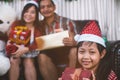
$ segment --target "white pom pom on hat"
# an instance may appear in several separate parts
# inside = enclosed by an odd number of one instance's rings
[[[28,1],[25,5],[29,4],[33,4],[37,7],[39,7],[39,6],[36,1],[35,1],[31,0],[33,1]]]
[[[95,42],[102,45],[102,46],[106,47],[104,39],[102,38],[101,31],[99,28],[97,23],[95,22],[97,21],[92,20],[94,21],[90,21],[83,29],[80,34],[78,34],[74,37],[75,41],[80,42],[84,41],[88,41]]]

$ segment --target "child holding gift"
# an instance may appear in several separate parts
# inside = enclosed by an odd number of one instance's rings
[[[110,59],[110,54],[108,53],[106,53],[106,47],[104,39],[101,37],[101,33],[99,27],[98,29],[98,24],[95,23],[95,21],[90,21],[84,28],[82,32],[81,31],[80,35],[76,35],[75,38],[75,39],[78,43],[77,50],[78,48],[77,52],[78,57],[78,61],[81,67],[79,68],[66,68],[64,72],[63,73],[61,78],[58,79],[60,80],[117,80],[117,76],[115,74],[113,70],[111,70],[110,61],[111,57]]]
[[[39,23],[39,14],[38,5],[37,3],[33,1],[29,1],[24,7],[22,12],[21,19],[21,20],[14,22],[12,26],[11,27],[9,36],[9,40],[6,48],[8,54],[10,54],[11,67],[9,72],[9,76],[10,80],[18,80],[19,76],[19,66],[21,61],[21,57],[23,59],[23,63],[25,71],[24,74],[25,72],[25,79],[28,80],[37,80],[35,67],[34,66],[34,57],[36,57],[39,53],[39,51],[36,51],[37,45],[35,39],[37,37],[42,35],[41,32],[40,26]]]

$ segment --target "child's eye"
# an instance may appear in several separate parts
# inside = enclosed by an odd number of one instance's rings
[[[80,50],[79,53],[82,54],[86,51],[84,51]]]
[[[92,55],[96,53],[94,51],[90,51],[91,56]]]

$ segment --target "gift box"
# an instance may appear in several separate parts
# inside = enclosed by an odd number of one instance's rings
[[[79,80],[83,80],[83,78],[87,78],[91,80],[94,80],[92,78],[92,74],[90,70],[82,70],[80,76],[79,75]]]
[[[31,32],[27,27],[23,26],[16,26],[13,30],[12,29],[9,37],[10,41],[20,45],[20,44],[25,45],[29,43],[30,39]]]
[[[60,47],[64,47],[63,39],[66,37],[69,37],[69,33],[68,35],[69,31],[67,29],[66,31],[62,31],[62,32],[55,33],[48,35],[40,36],[35,38],[37,45],[37,49],[35,50],[46,50]]]
[[[27,44],[30,40],[30,30],[26,30],[26,31],[21,32],[19,36],[20,43],[23,44]]]
[[[75,68],[66,68],[64,72],[63,73],[61,78],[63,79],[61,80],[72,80],[71,76],[69,75],[72,74],[73,74],[75,70]]]

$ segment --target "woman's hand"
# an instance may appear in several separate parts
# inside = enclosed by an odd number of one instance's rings
[[[16,52],[12,53],[13,57],[17,58],[26,53],[30,50],[28,49],[30,48],[18,45],[16,45],[18,48]]]

